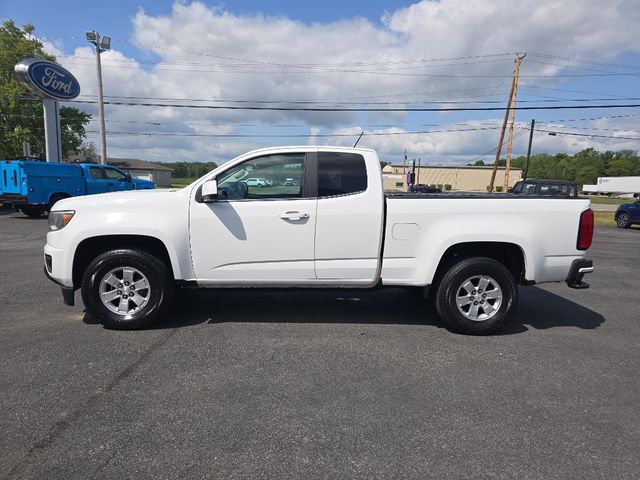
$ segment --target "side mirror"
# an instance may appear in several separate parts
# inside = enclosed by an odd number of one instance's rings
[[[202,201],[206,203],[212,202],[217,199],[218,193],[217,181],[214,179],[204,183],[202,187]]]
[[[132,177],[130,173],[126,173],[126,180],[127,182],[131,182],[132,181]]]

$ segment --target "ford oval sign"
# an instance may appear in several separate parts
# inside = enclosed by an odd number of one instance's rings
[[[45,60],[34,58],[30,58],[21,61],[15,65],[15,71],[22,83],[35,93],[42,97],[63,100],[69,100],[77,97],[80,92],[80,85],[76,78],[68,71],[59,65]]]

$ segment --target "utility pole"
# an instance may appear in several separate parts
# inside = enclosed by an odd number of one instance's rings
[[[532,142],[535,125],[535,119],[532,119],[531,122],[530,131],[526,161],[524,170],[523,179],[524,180],[528,179],[527,178],[529,165],[532,146]]]
[[[90,32],[86,32],[86,39],[91,43],[95,45],[96,55],[97,78],[98,100],[99,116],[100,148],[101,155],[100,164],[106,164],[107,160],[106,138],[105,127],[104,109],[103,88],[101,66],[101,53],[110,49],[110,37],[104,35],[101,39],[99,32],[92,31]]]
[[[506,108],[496,153],[496,156],[493,167],[489,191],[493,192],[496,175],[501,153],[507,123],[515,97],[514,96],[517,86],[520,65],[522,61],[526,56],[526,52],[525,54],[518,54],[516,57],[512,83]]]
[[[412,171],[410,175],[411,175],[411,184],[412,186],[415,185],[416,173],[416,162],[415,157],[412,162]]]
[[[503,192],[507,192],[509,185],[509,175],[511,163],[513,136],[514,127],[516,111],[515,109],[516,105],[518,83],[519,71],[519,63],[515,67],[514,81],[513,98],[511,104],[511,115],[509,129],[509,134],[507,148],[507,155],[503,185]]]

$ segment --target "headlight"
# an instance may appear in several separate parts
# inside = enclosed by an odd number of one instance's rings
[[[54,211],[50,212],[48,220],[49,224],[49,231],[55,231],[59,230],[63,228],[70,222],[76,212],[72,210],[68,210],[66,211]]]

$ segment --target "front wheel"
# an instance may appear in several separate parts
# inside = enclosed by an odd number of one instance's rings
[[[629,214],[623,212],[619,214],[618,214],[616,218],[616,224],[618,228],[629,228],[631,225],[630,218]]]
[[[165,313],[173,298],[173,287],[167,266],[155,257],[141,250],[119,249],[106,252],[95,258],[88,266],[83,276],[81,288],[83,301],[88,313],[102,321],[103,325],[108,328],[129,330],[147,327],[153,323]]]
[[[518,299],[518,289],[514,278],[510,271],[502,264],[490,258],[478,257],[465,259],[454,265],[444,274],[435,292],[435,304],[439,317],[453,330],[461,333],[478,335],[494,333],[502,328],[508,321],[517,307]]]

